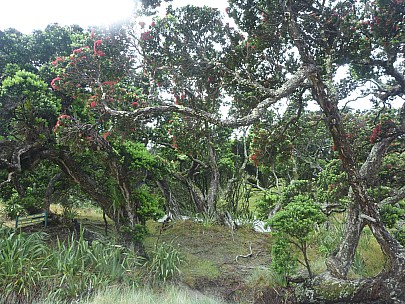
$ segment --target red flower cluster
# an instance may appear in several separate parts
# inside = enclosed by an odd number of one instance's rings
[[[172,146],[174,149],[178,149],[178,146],[176,136],[173,136],[173,142]]]
[[[108,131],[104,133],[103,136],[104,140],[107,140],[107,138],[111,133]]]
[[[58,120],[55,125],[53,129],[54,132],[58,131],[57,130],[61,125],[61,120],[64,119],[71,119],[71,116],[70,116],[66,114],[63,114],[59,116],[58,119]]]
[[[374,143],[378,137],[381,133],[381,124],[378,124],[373,130],[372,134],[370,138],[370,143]]]
[[[151,32],[149,31],[147,31],[141,34],[141,40],[145,41],[147,40],[151,40],[152,38]]]
[[[77,49],[73,50],[73,54],[78,54],[82,52],[83,51],[82,48]]]
[[[102,51],[98,51],[94,54],[97,56],[101,57],[105,56],[105,53]]]
[[[94,43],[93,47],[94,55],[101,57],[106,55],[105,54],[103,51],[97,50],[97,47],[101,45],[102,44],[102,40],[100,39],[101,40],[96,40]]]
[[[62,57],[58,57],[53,61],[51,62],[53,66],[55,66],[60,62],[64,60],[64,58]]]
[[[59,77],[54,78],[51,82],[51,87],[56,90],[60,89],[58,88],[60,87],[55,84],[56,81],[60,81],[62,79]]]
[[[256,167],[258,166],[259,162],[258,157],[258,153],[255,153],[250,156],[252,157],[250,157]]]
[[[118,82],[114,81],[106,81],[101,84],[106,85],[111,85],[112,86],[116,84]]]

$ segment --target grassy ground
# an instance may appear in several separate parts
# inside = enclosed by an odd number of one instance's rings
[[[214,225],[204,225],[191,221],[182,221],[171,225],[163,231],[160,230],[161,224],[150,223],[149,228],[150,233],[146,239],[146,247],[150,250],[159,242],[171,243],[184,254],[187,262],[182,265],[180,278],[181,282],[190,288],[208,294],[223,298],[229,301],[235,301],[244,296],[251,298],[251,294],[245,295],[250,279],[256,269],[267,270],[271,260],[269,247],[270,243],[270,235],[256,232],[249,228],[243,228],[233,231],[226,227]]]
[[[158,244],[167,243],[180,251],[185,258],[185,262],[180,267],[181,272],[174,282],[183,287],[179,289],[166,289],[153,292],[117,287],[108,289],[97,294],[95,298],[87,303],[219,303],[211,298],[217,298],[228,303],[274,303],[279,303],[284,298],[283,291],[277,287],[278,278],[268,269],[271,262],[270,252],[272,239],[270,233],[257,233],[250,227],[246,226],[233,231],[227,227],[215,225],[209,222],[203,223],[188,220],[171,223],[163,228],[162,224],[155,222],[148,222],[148,234],[145,240],[146,252],[151,254]],[[383,256],[376,241],[369,230],[365,229],[359,247],[355,265],[350,277],[369,276],[376,275],[382,268],[384,264]],[[78,219],[86,228],[100,235],[104,235],[104,223],[102,217],[102,212],[94,208],[78,209]],[[309,255],[314,273],[320,273],[325,270],[324,258],[319,252],[319,247],[314,245],[309,248]],[[63,229],[52,225],[44,231],[62,238],[69,235],[69,229]],[[109,237],[113,236],[112,221],[108,225]],[[52,206],[52,211],[61,214],[61,209],[57,206]],[[13,227],[14,221],[6,221],[7,226]],[[5,221],[4,215],[0,215],[0,221]],[[177,298],[178,302],[174,302],[170,298]],[[202,294],[211,297],[205,299]],[[35,228],[43,230],[40,226]]]
[[[96,294],[96,296],[85,304],[108,304],[112,303],[119,304],[130,304],[135,303],[150,304],[154,304],[158,303],[163,304],[218,304],[223,303],[218,300],[206,296],[200,293],[184,288],[170,286],[161,290],[141,289],[134,289],[129,288],[125,289],[115,288],[102,291]]]

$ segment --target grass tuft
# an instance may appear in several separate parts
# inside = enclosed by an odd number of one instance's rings
[[[170,286],[160,290],[155,290],[147,288],[138,289],[136,288],[108,288],[97,293],[94,298],[84,304],[108,304],[112,303],[117,304],[130,304],[134,303],[147,304],[157,304],[155,303],[164,304],[220,304],[221,302],[207,297],[200,294],[191,292],[184,289],[180,289],[179,287]]]

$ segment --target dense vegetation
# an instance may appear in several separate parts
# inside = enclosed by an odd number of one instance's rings
[[[108,29],[90,29],[50,25],[44,30],[25,35],[13,29],[0,31],[0,177],[0,198],[8,218],[50,209],[51,202],[62,205],[65,226],[76,216],[74,208],[89,204],[101,208],[106,222],[110,219],[129,259],[114,260],[121,250],[102,242],[90,246],[82,240],[56,244],[58,249],[48,251],[41,234],[26,236],[4,229],[2,248],[28,248],[15,260],[2,249],[2,259],[11,263],[10,273],[2,275],[4,290],[10,297],[29,297],[27,290],[46,280],[45,286],[62,286],[71,279],[72,295],[84,295],[83,286],[103,287],[118,281],[145,279],[137,270],[136,255],[145,257],[151,273],[165,273],[147,281],[165,280],[176,273],[180,255],[172,247],[156,248],[150,257],[145,247],[148,222],[168,214],[174,221],[185,215],[235,228],[258,217],[272,227],[272,260],[269,266],[281,285],[304,282],[296,288],[299,301],[334,300],[338,301],[379,300],[398,303],[405,300],[405,231],[404,144],[405,122],[404,33],[405,5],[404,1],[286,1],[230,0],[225,13],[208,7],[187,6],[175,10],[170,5],[164,17],[155,17],[149,26],[141,22]],[[362,281],[349,276],[354,269],[359,269],[359,244],[365,234],[373,237],[385,259],[378,275]],[[53,273],[49,263],[63,264],[62,252],[82,253],[87,271],[68,269],[75,274],[71,278],[61,269]],[[325,260],[326,268],[321,272],[313,271],[311,264],[314,247]],[[343,288],[331,296],[321,288],[325,281]],[[161,1],[144,1],[143,13],[150,13]],[[225,24],[223,13],[234,19],[238,29]],[[101,267],[119,264],[117,276]],[[97,255],[101,248],[114,248],[104,253],[110,257]],[[173,254],[169,260],[159,264],[166,254]],[[362,110],[355,110],[350,106],[363,104]],[[16,260],[23,268],[13,269]],[[304,285],[308,292],[298,293]]]

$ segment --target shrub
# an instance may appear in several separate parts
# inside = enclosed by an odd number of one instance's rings
[[[14,219],[19,215],[25,215],[26,213],[25,209],[20,200],[18,195],[15,191],[11,196],[10,199],[6,200],[4,204],[5,205],[4,210],[6,214],[10,219]]]
[[[52,302],[61,302],[83,297],[91,293],[96,289],[107,286],[115,282],[133,282],[132,271],[139,265],[138,258],[123,247],[110,243],[102,244],[96,241],[90,246],[81,233],[77,240],[74,234],[66,243],[57,240],[56,248],[48,245],[46,234],[37,232],[28,235],[5,228],[0,228],[0,292],[7,303],[24,303],[31,302],[43,294],[47,294],[48,299]]]
[[[5,227],[1,227],[0,231],[0,294],[3,296],[6,303],[21,302],[25,299],[29,301],[34,294],[38,291],[38,286],[42,280],[42,270],[44,263],[44,258],[47,252],[47,247],[44,242],[45,234],[41,233],[36,233],[28,235],[22,234]]]
[[[314,203],[312,199],[304,195],[297,195],[289,204],[280,211],[268,222],[272,229],[276,239],[273,254],[273,259],[272,266],[275,271],[279,273],[291,273],[291,268],[287,264],[288,258],[292,264],[296,261],[305,266],[311,279],[312,275],[307,254],[308,243],[312,234],[315,230],[316,225],[323,223],[327,218],[321,211],[320,207]],[[302,253],[303,260],[298,259],[287,251],[291,251],[291,244]]]
[[[169,244],[163,242],[162,244],[158,245],[153,253],[152,259],[146,264],[147,272],[149,273],[149,277],[153,283],[160,281],[164,282],[172,278],[181,271],[178,268],[181,263],[185,261],[182,255],[171,243]]]

